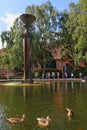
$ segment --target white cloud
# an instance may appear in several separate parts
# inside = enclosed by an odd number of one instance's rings
[[[19,15],[20,14],[16,14],[6,13],[6,17],[1,16],[1,18],[0,18],[6,25],[6,30],[9,30],[10,28],[13,24],[15,20]]]
[[[18,14],[6,13],[6,16],[1,16],[0,19],[0,23],[3,23],[2,24],[2,26],[0,28],[0,32],[4,30],[10,30],[10,27],[12,27],[14,22],[17,17],[19,17],[20,14]],[[0,39],[0,50],[2,48],[1,37]],[[6,46],[5,44],[4,48]],[[1,21],[2,21],[2,22],[1,22]]]

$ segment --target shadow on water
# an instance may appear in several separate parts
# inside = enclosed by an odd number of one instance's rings
[[[51,84],[46,84],[42,86],[37,87],[23,87],[16,86],[14,87],[10,86],[6,86],[4,87],[0,86],[0,129],[3,130],[86,130],[87,128],[87,122],[86,124],[87,116],[87,100],[86,102],[87,96],[87,83],[78,82],[70,81],[61,82],[57,81],[53,81],[49,83]],[[37,117],[43,117],[45,118],[48,114],[52,120],[50,126],[45,128],[39,127],[37,123]],[[20,117],[24,114],[22,113],[26,113],[28,116],[26,120],[23,123],[19,124],[12,124],[7,121],[6,118],[13,117]],[[66,113],[67,113],[66,108],[67,107],[72,108],[74,115],[71,119],[67,118]]]

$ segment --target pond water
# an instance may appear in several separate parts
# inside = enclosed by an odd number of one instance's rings
[[[23,87],[16,86],[14,87],[10,86],[6,87],[1,87],[0,85],[0,130],[87,130],[87,83],[77,82],[72,82],[74,81],[68,82],[67,81],[65,82],[54,81],[49,83],[48,84],[37,87]],[[37,123],[37,117],[46,117],[48,114],[52,120],[50,126],[46,128],[39,127]],[[6,118],[13,117],[20,117],[24,114],[22,113],[26,113],[27,114],[27,118],[23,123],[19,124],[12,124],[7,121]],[[66,107],[72,108],[74,113],[74,115],[71,120],[68,119],[66,115]]]

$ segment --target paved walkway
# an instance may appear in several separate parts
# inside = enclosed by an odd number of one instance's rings
[[[41,82],[54,81],[82,81],[82,78],[60,78],[58,79],[33,79],[33,81]],[[10,80],[6,79],[2,79],[1,81],[0,79],[0,83],[11,82],[23,82],[25,80],[21,79],[8,79]],[[28,84],[29,81],[30,80],[26,80]]]

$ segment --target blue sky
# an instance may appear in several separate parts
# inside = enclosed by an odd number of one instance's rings
[[[37,5],[41,5],[41,4],[46,2],[48,0],[2,0],[0,3],[0,35],[2,31],[9,30],[13,23],[13,22],[15,19],[17,17],[23,13],[25,13],[25,8],[29,5],[31,6],[32,4]],[[70,2],[72,2],[76,3],[80,0],[50,0],[52,4],[56,9],[60,11],[66,9],[68,9],[68,6]],[[2,48],[1,41],[0,42],[0,48]]]

